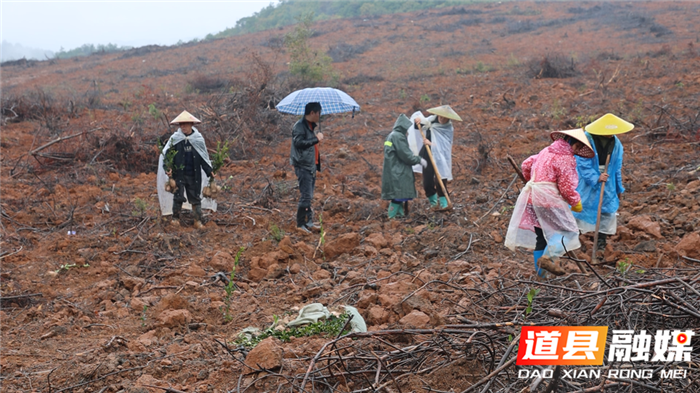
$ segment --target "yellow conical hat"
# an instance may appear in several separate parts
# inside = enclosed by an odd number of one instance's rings
[[[625,133],[631,131],[634,127],[634,125],[610,113],[608,113],[585,127],[585,130],[591,134],[598,135],[613,135]]]
[[[566,135],[570,136],[584,144],[585,145],[576,151],[572,152],[576,155],[586,158],[591,158],[595,157],[595,153],[592,148],[589,141],[584,132],[583,129],[572,129],[574,130],[555,131],[551,132],[550,136],[553,141],[555,141],[559,139],[563,139]]]
[[[461,117],[448,105],[444,105],[438,107],[432,108],[427,110],[427,112],[432,114],[442,116],[454,120],[458,121],[462,121]]]
[[[173,120],[172,120],[170,124],[189,123],[201,123],[201,121],[192,115],[187,111],[185,110]]]

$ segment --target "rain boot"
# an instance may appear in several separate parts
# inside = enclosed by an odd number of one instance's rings
[[[436,208],[438,205],[438,196],[437,194],[433,194],[433,195],[428,197],[431,209],[432,208]]]
[[[404,203],[399,203],[398,206],[399,206],[398,209],[397,217],[401,218],[405,217]]]
[[[596,258],[600,260],[604,260],[605,254],[605,250],[607,243],[607,235],[603,233],[599,233],[596,251]]]
[[[535,250],[534,252],[533,250],[534,264],[535,270],[537,275],[541,278],[545,278],[546,274],[544,270],[539,267],[538,262],[538,261],[543,254],[544,254],[544,250]]]
[[[307,211],[306,216],[306,223],[305,225],[307,229],[314,231],[320,231],[321,227],[313,222],[313,213],[310,207]]]
[[[296,219],[297,229],[301,234],[306,235],[311,234],[311,232],[306,228],[307,216],[307,211],[311,209],[304,207],[298,207],[297,211],[297,215]]]
[[[201,229],[204,227],[202,223],[202,211],[201,204],[197,204],[199,205],[193,205],[194,219],[194,228],[197,229]]]
[[[173,206],[172,210],[171,225],[179,227],[180,225],[180,214],[182,206],[182,204],[180,203],[174,203]]]
[[[400,203],[396,203],[392,201],[389,206],[388,211],[388,218],[391,219],[397,218],[402,211],[402,206]]]
[[[439,197],[439,202],[440,208],[441,210],[445,210],[448,208],[448,204],[447,199],[446,197]]]

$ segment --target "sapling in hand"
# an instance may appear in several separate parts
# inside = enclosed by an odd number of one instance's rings
[[[216,174],[221,167],[223,167],[224,162],[228,155],[228,141],[226,141],[222,147],[221,142],[217,142],[217,148],[215,153],[211,155],[212,169],[212,175],[209,179],[209,185],[203,189],[202,193],[204,197],[213,197],[217,195],[221,190],[220,186],[216,184],[213,174]]]
[[[166,192],[175,193],[178,189],[176,181],[172,177],[172,171],[174,167],[174,159],[178,151],[172,149],[172,141],[169,141],[167,152],[164,153],[165,149],[164,147],[160,149],[163,156],[163,168],[165,172],[169,177],[168,181],[166,182],[165,189]],[[158,143],[160,144],[160,140]]]

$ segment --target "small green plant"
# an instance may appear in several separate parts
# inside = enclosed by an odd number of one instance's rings
[[[329,337],[334,337],[348,332],[348,330],[342,330],[349,318],[348,314],[343,313],[339,316],[332,315],[326,319],[322,319],[316,322],[304,326],[281,329],[275,329],[279,321],[277,316],[273,316],[274,320],[273,324],[256,336],[246,336],[242,335],[234,341],[234,344],[244,346],[248,348],[254,347],[263,340],[269,337],[275,337],[284,342],[290,341],[291,337],[307,337],[317,335],[323,335]]]
[[[399,99],[404,100],[407,98],[407,94],[405,90],[403,89],[402,88],[399,92]]]
[[[280,228],[274,223],[273,222],[270,226],[270,234],[275,241],[279,242],[284,238],[285,234],[284,230]]]
[[[668,191],[672,192],[675,191],[676,188],[674,183],[667,183],[666,186]]]
[[[55,270],[55,273],[67,272],[68,271],[72,268],[77,267],[81,267],[86,268],[90,266],[88,263],[83,263],[85,264],[79,265],[74,263],[72,264],[63,264],[59,266],[59,269]]]
[[[563,118],[567,114],[567,110],[561,105],[558,99],[554,99],[552,106],[550,110],[550,113],[553,119],[557,121]]]
[[[642,99],[639,99],[635,106],[631,111],[629,117],[630,115],[630,120],[633,122],[640,122],[643,118],[644,108]]]
[[[674,85],[680,89],[683,89],[684,87],[684,86],[683,82],[679,81]]]
[[[618,261],[617,266],[617,270],[623,277],[624,278],[631,268],[632,267],[632,263],[631,262],[630,263],[628,258],[627,258],[623,261]]]
[[[474,73],[482,73],[489,72],[493,70],[493,67],[480,61],[479,60],[473,68]]]
[[[511,205],[509,206],[504,206],[502,207],[500,212],[502,215],[506,213],[510,210],[514,210],[515,205]]]
[[[423,94],[420,98],[420,103],[422,104],[426,104],[424,103],[430,102],[430,98],[427,94]]]
[[[135,123],[139,125],[142,125],[144,121],[143,120],[143,119],[139,113],[137,113],[131,116],[131,120]]]
[[[642,274],[646,273],[646,270],[642,269],[639,269],[634,272],[637,274]]]
[[[407,233],[411,234],[415,234],[415,232],[414,228],[410,227],[406,227],[405,230]]]
[[[576,128],[582,128],[596,120],[599,116],[595,115],[588,115],[590,116],[583,115],[578,115],[580,116],[576,116],[575,120],[576,122]]]
[[[242,253],[245,249],[244,247],[240,247],[235,256],[234,261],[234,265],[231,270],[229,280],[224,289],[226,294],[223,299],[224,305],[222,308],[223,317],[226,322],[230,322],[233,318],[230,312],[232,300],[233,300],[233,293],[235,292],[236,288],[234,281],[235,277],[236,269],[239,263],[240,257]]]
[[[132,216],[144,217],[143,216],[147,209],[147,205],[146,201],[142,199],[137,197],[134,202],[135,210],[132,211]]]
[[[516,56],[512,53],[509,54],[507,61],[507,67],[510,68],[514,68],[520,65],[520,62]]]
[[[143,308],[140,319],[141,319],[141,325],[143,328],[146,324],[147,313],[146,315],[146,313],[148,309],[148,306],[144,304]]]
[[[153,117],[154,120],[158,120],[161,118],[162,114],[162,112],[156,108],[155,104],[151,103],[153,104],[149,104],[148,109],[149,114]]]
[[[127,99],[123,99],[119,104],[121,106],[122,106],[125,111],[126,111],[131,107],[132,103],[131,101]]]
[[[526,316],[530,314],[531,313],[533,309],[532,305],[536,296],[540,291],[540,289],[537,289],[533,288],[531,289],[530,289],[527,295],[527,298],[528,304],[525,311]]]

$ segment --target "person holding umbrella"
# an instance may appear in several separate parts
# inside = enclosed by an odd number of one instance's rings
[[[555,131],[550,134],[553,143],[535,155],[531,156],[522,163],[522,172],[527,182],[516,201],[504,244],[513,251],[517,246],[533,250],[534,263],[536,274],[544,279],[545,275],[544,269],[558,275],[566,274],[564,270],[553,260],[569,251],[579,248],[578,228],[571,211],[580,212],[582,209],[581,198],[577,191],[578,179],[574,155],[590,158],[595,155],[582,129],[564,131]]]
[[[607,236],[615,235],[617,227],[617,213],[620,203],[620,196],[625,190],[622,183],[621,172],[623,160],[623,147],[617,135],[631,131],[634,125],[612,114],[608,113],[585,127],[586,136],[595,154],[592,158],[576,157],[578,174],[580,181],[576,191],[581,195],[583,211],[578,213],[574,213],[580,232],[583,234],[595,231],[598,223],[598,234],[597,243],[593,246],[603,255],[606,244]],[[600,216],[598,221],[597,212],[600,204]],[[604,182],[603,196],[600,194]],[[596,255],[596,259],[604,256]]]
[[[444,210],[448,209],[447,188],[446,190],[447,181],[452,181],[452,149],[454,134],[454,128],[451,120],[462,121],[461,117],[448,105],[427,109],[432,115],[425,119],[419,111],[412,116],[415,123],[415,130],[422,126],[425,131],[424,137],[418,139],[419,133],[415,133],[416,145],[420,150],[418,155],[427,161],[431,161],[426,147],[429,146],[433,155],[434,165],[429,165],[423,169],[416,166],[413,170],[422,171],[423,187],[426,196],[429,200],[430,206],[435,209]],[[441,181],[437,180],[439,175]]]
[[[321,172],[321,159],[318,145],[324,138],[323,134],[318,130],[320,116],[335,113],[352,112],[353,114],[361,108],[356,101],[344,92],[337,89],[326,87],[318,88],[307,88],[293,92],[279,102],[275,108],[280,112],[304,116],[293,126],[290,162],[294,168],[299,182],[300,198],[298,205],[296,221],[298,230],[304,234],[310,234],[310,229],[319,230],[319,226],[313,223],[311,207],[317,171]]]
[[[391,200],[388,210],[389,219],[406,216],[407,212],[407,203],[416,197],[415,180],[412,166],[419,164],[424,168],[428,166],[427,161],[419,156],[413,154],[408,144],[407,133],[412,124],[409,118],[402,113],[397,119],[391,132],[384,143],[384,157],[382,177],[382,200]]]
[[[298,204],[296,220],[297,229],[305,234],[309,234],[311,229],[317,230],[321,228],[314,224],[311,206],[315,186],[316,172],[321,170],[321,163],[318,145],[324,138],[322,132],[314,133],[319,122],[322,106],[317,102],[312,102],[305,105],[304,117],[297,121],[293,127],[292,138],[291,156],[290,160],[298,179],[300,198]]]

